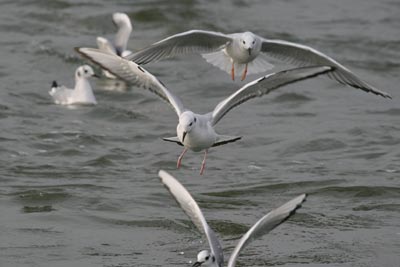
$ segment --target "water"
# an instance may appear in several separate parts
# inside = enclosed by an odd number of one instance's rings
[[[16,2],[3,0],[0,4],[1,59],[0,122],[0,202],[0,266],[189,266],[199,250],[208,246],[159,182],[156,172],[161,168],[170,172],[186,186],[198,201],[210,223],[222,240],[227,257],[237,240],[254,222],[271,209],[303,192],[310,193],[309,198],[297,215],[263,238],[252,243],[239,258],[243,266],[397,266],[400,256],[400,163],[400,118],[398,76],[400,68],[400,4],[394,0],[374,1],[370,0],[344,1],[312,0],[290,1],[143,1],[64,1],[37,0]],[[349,67],[372,84],[393,95],[392,101],[336,84],[328,79],[320,78],[289,86],[261,99],[257,99],[233,110],[217,127],[218,133],[244,136],[241,141],[211,150],[204,177],[198,174],[202,157],[200,153],[188,152],[179,171],[174,168],[182,147],[161,141],[161,137],[175,135],[176,116],[170,108],[152,95],[134,88],[124,92],[107,91],[105,81],[94,82],[98,106],[71,109],[53,104],[47,92],[53,79],[72,87],[75,68],[84,62],[72,49],[76,46],[95,46],[95,36],[113,36],[111,13],[124,10],[133,20],[134,30],[128,48],[136,50],[171,34],[195,28],[229,32],[250,30],[262,36],[300,42],[318,48]],[[231,82],[228,75],[207,64],[195,54],[146,66],[174,92],[182,94],[183,102],[195,112],[208,112],[220,100],[239,87],[240,83]]]

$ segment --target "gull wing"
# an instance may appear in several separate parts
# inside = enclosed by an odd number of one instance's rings
[[[266,234],[285,221],[294,214],[296,210],[300,208],[302,203],[306,200],[306,194],[302,194],[281,206],[273,210],[267,214],[254,224],[247,232],[239,241],[230,257],[227,267],[234,267],[236,263],[236,260],[239,254],[248,244],[248,243],[261,236]]]
[[[159,60],[175,56],[175,55],[193,53],[200,53],[211,52],[223,47],[227,43],[233,39],[225,34],[211,31],[195,30],[189,31],[173,35],[160,41],[155,43],[150,46],[139,51],[127,57],[126,58],[135,62],[138,64],[146,64],[150,62]]]
[[[211,122],[213,126],[229,111],[235,107],[253,98],[261,96],[270,93],[270,92],[283,86],[289,84],[299,81],[317,76],[332,71],[333,67],[323,66],[315,66],[313,67],[303,67],[291,69],[270,74],[248,83],[224,100],[219,103],[211,114]]]
[[[329,73],[328,76],[342,84],[346,85],[387,98],[391,98],[391,96],[387,93],[377,89],[366,82],[362,80],[348,69],[333,59],[317,50],[307,46],[282,40],[262,39],[262,46],[261,51],[270,56],[280,59],[282,59],[300,66],[311,65],[322,65],[331,66],[335,68],[334,72]]]
[[[178,97],[174,95],[153,75],[140,66],[133,62],[113,54],[92,48],[74,48],[77,52],[94,63],[130,84],[138,86],[152,92],[171,105],[174,109],[178,116],[184,111],[183,105]]]
[[[112,54],[116,54],[116,52],[115,48],[106,38],[102,37],[97,37],[96,40],[98,47],[101,51],[104,51]]]
[[[218,266],[223,266],[223,251],[221,246],[215,233],[209,226],[199,207],[196,202],[182,184],[181,184],[172,176],[166,172],[160,169],[159,176],[163,184],[169,191],[183,210],[200,232],[206,235],[211,251],[216,258],[216,262],[218,263]]]

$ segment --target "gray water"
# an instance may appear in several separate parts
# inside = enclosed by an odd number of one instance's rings
[[[400,3],[396,0],[371,0],[227,1],[148,1],[40,0],[10,1],[2,0],[0,4],[0,126],[0,266],[190,266],[198,251],[208,246],[156,177],[158,169],[165,169],[179,179],[191,192],[222,241],[227,258],[242,234],[258,219],[270,210],[301,193],[309,193],[308,200],[295,216],[266,236],[250,244],[239,258],[239,266],[397,266],[400,259],[400,97],[398,76],[400,72]],[[328,54],[354,71],[370,83],[393,95],[392,101],[338,84],[326,78],[318,78],[288,86],[265,97],[246,103],[230,112],[217,127],[218,133],[244,136],[241,141],[210,150],[205,175],[199,176],[202,153],[187,152],[180,170],[175,167],[181,148],[160,138],[175,135],[176,116],[170,107],[149,93],[133,87],[125,91],[109,91],[107,81],[92,81],[98,102],[98,106],[69,108],[53,104],[48,92],[52,79],[72,87],[75,68],[85,62],[72,49],[76,46],[94,47],[96,36],[113,37],[114,31],[110,14],[117,11],[126,12],[132,19],[134,28],[129,45],[130,50],[137,50],[171,34],[191,29],[209,29],[228,33],[250,30],[262,36],[288,40],[310,45]],[[180,94],[185,104],[196,112],[208,112],[222,99],[244,83],[230,81],[230,76],[209,65],[197,54],[151,64],[146,68],[159,77],[173,92]],[[251,75],[246,81],[259,77]],[[277,67],[290,67],[281,63]]]

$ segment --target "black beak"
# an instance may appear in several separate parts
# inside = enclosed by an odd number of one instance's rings
[[[92,77],[99,78],[100,78],[100,76],[96,74],[93,74]]]
[[[201,266],[202,263],[200,262],[195,262],[192,266],[192,267],[196,267]]]
[[[252,48],[248,48],[248,52],[250,56],[251,54]]]
[[[183,131],[182,143],[183,143],[187,134],[186,130],[184,133]]]

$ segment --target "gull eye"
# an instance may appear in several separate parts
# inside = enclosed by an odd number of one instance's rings
[[[206,262],[209,258],[209,256],[205,257],[205,258]]]
[[[85,68],[84,73],[88,73],[88,70],[86,69]]]
[[[254,44],[255,44],[255,40],[251,43]]]
[[[196,120],[198,119],[194,118],[194,122],[198,121]]]
[[[243,39],[243,44],[247,44],[246,43]]]
[[[192,122],[188,125],[191,126],[192,126],[193,122]]]

